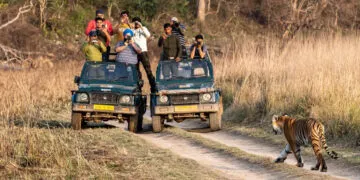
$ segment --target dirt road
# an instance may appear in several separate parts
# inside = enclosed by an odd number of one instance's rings
[[[219,172],[229,179],[297,179],[309,179],[308,175],[306,176],[294,176],[289,173],[282,171],[270,170],[265,168],[260,165],[242,161],[223,153],[212,150],[208,148],[197,145],[183,138],[167,133],[151,133],[151,124],[145,122],[144,126],[145,132],[136,134],[147,141],[152,143],[161,148],[168,149],[174,153],[186,158],[192,159],[207,167]],[[191,134],[192,132],[212,141],[227,145],[227,146],[237,148],[248,153],[263,157],[268,157],[275,159],[282,148],[272,145],[261,143],[255,139],[245,136],[232,134],[224,130],[215,132],[210,132],[208,129],[208,125],[206,122],[196,121],[185,121],[182,123],[167,123],[168,125],[180,128],[186,130],[191,130]],[[313,156],[304,156],[305,166],[304,168],[314,177],[326,174],[335,179],[360,179],[360,172],[356,172],[355,170],[337,163],[337,161],[327,158],[328,170],[330,172],[322,173],[315,171],[310,171],[310,167],[315,164],[315,160]],[[295,161],[292,155],[291,154],[286,162],[294,167]],[[126,124],[121,125],[112,123],[114,125],[126,129]],[[147,114],[145,118],[149,118]]]
[[[173,135],[168,133],[151,133],[151,124],[145,124],[144,133],[140,133],[136,134],[136,135],[157,146],[164,149],[168,149],[174,153],[182,157],[195,160],[200,164],[206,167],[208,167],[216,172],[218,172],[227,179],[283,179],[287,178],[296,179],[298,178],[290,174],[282,171],[272,171],[264,168],[259,165],[246,162],[239,161],[232,157],[216,151],[203,147],[194,144],[187,140]],[[122,124],[119,124],[115,122],[110,122],[106,123],[115,126],[126,129],[126,123]]]
[[[272,145],[267,143],[260,142],[254,138],[237,134],[236,135],[232,133],[223,130],[221,131],[211,132],[207,131],[208,123],[198,120],[192,121],[185,121],[182,123],[168,123],[169,125],[177,127],[186,130],[190,131],[210,140],[224,144],[231,147],[235,147],[240,149],[244,151],[255,155],[269,157],[275,159],[279,154],[283,147],[279,146]],[[331,175],[332,177],[348,179],[360,179],[360,172],[358,171],[358,167],[349,167],[343,164],[324,155],[328,166],[328,170],[327,175]],[[315,156],[303,156],[304,162],[304,169],[310,170],[311,166],[315,165],[316,161]],[[291,153],[285,163],[292,165],[294,165],[297,163],[294,157]],[[312,171],[312,173],[317,174],[325,174],[318,171]]]

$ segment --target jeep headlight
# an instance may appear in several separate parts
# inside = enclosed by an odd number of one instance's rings
[[[164,95],[162,95],[158,96],[157,100],[158,98],[158,103],[161,104],[167,104],[169,100],[168,96]]]
[[[89,102],[89,96],[85,93],[78,93],[76,96],[76,102]]]
[[[201,94],[200,97],[201,102],[214,102],[215,100],[215,98],[214,93],[203,93],[205,94]]]
[[[120,104],[133,104],[133,98],[131,96],[127,95],[123,95],[122,97],[121,95],[119,102],[120,100]]]

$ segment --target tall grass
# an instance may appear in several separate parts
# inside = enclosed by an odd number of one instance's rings
[[[274,114],[287,113],[296,117],[307,117],[311,116],[320,119],[326,126],[327,133],[335,138],[347,136],[360,138],[360,64],[360,38],[354,35],[346,36],[323,36],[313,37],[297,37],[284,46],[282,42],[271,38],[259,43],[252,39],[245,39],[237,43],[236,51],[229,53],[225,52],[223,56],[214,58],[217,83],[222,87],[225,93],[225,99],[228,104],[232,103],[230,112],[238,112],[227,114],[236,122],[264,123],[269,124],[269,117]]]
[[[54,68],[47,67],[43,67],[39,69],[25,69],[17,71],[0,71],[0,85],[1,89],[0,98],[0,124],[6,126],[10,123],[17,121],[28,123],[30,123],[40,119],[45,119],[58,112],[64,109],[65,107],[70,105],[71,90],[76,88],[73,82],[74,75],[79,74],[82,64],[82,62],[73,61],[75,62],[67,62],[57,63]]]

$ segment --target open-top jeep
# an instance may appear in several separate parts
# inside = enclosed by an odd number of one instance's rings
[[[172,121],[181,122],[186,119],[192,119],[199,118],[204,121],[209,120],[211,130],[217,130],[221,129],[221,118],[223,110],[222,99],[220,90],[214,87],[214,80],[212,63],[208,57],[204,59],[187,59],[177,62],[174,60],[167,60],[159,61],[158,67],[157,67],[156,80],[159,92],[155,94],[151,94],[151,110],[153,129],[154,132],[158,132],[162,131],[165,121]]]
[[[71,121],[73,129],[79,130],[88,121],[93,121],[98,122],[117,119],[120,122],[128,121],[128,127],[129,131],[135,132],[142,129],[142,125],[143,115],[146,110],[146,97],[141,94],[142,81],[139,80],[135,65],[128,65],[123,63],[113,62],[89,62],[89,61],[84,64],[80,77],[76,76],[74,81],[78,84],[78,91],[72,91],[72,116]]]

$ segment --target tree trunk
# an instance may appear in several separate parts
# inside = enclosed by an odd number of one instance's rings
[[[204,23],[206,14],[206,4],[205,0],[198,0],[197,17],[200,22],[200,23]]]

